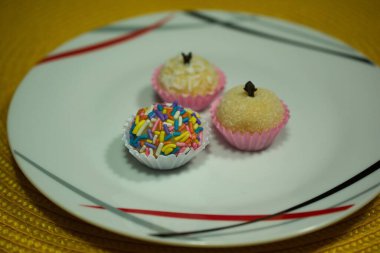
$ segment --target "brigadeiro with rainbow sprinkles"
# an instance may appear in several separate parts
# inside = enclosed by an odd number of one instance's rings
[[[142,163],[151,168],[165,170],[177,168],[187,163],[205,148],[209,142],[209,128],[206,121],[203,121],[200,115],[191,109],[182,106],[175,101],[172,103],[167,102],[161,103],[157,103],[150,106],[139,109],[136,114],[130,117],[126,123],[123,138],[125,145],[133,156]]]

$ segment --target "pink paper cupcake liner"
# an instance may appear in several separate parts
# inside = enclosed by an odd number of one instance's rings
[[[206,108],[219,94],[224,88],[226,80],[224,73],[219,69],[215,68],[217,73],[219,77],[219,80],[215,90],[212,94],[204,95],[190,96],[192,95],[185,96],[183,95],[173,94],[167,91],[163,88],[161,86],[158,79],[160,71],[162,67],[161,65],[160,67],[156,68],[153,74],[152,79],[152,84],[154,89],[162,99],[166,102],[171,102],[178,101],[178,103],[186,107],[188,107],[197,111],[200,111]]]
[[[220,98],[212,103],[210,112],[213,123],[217,129],[225,138],[230,144],[238,149],[245,151],[257,151],[262,150],[270,146],[273,142],[276,137],[285,126],[289,120],[290,116],[289,110],[286,104],[282,102],[285,111],[283,119],[278,126],[264,132],[260,133],[248,133],[234,132],[224,127],[218,120],[216,114],[216,109],[220,102]]]

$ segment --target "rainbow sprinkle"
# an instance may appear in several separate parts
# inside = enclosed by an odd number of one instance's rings
[[[199,114],[187,108],[181,106],[176,102],[171,103],[157,103],[149,107],[139,109],[134,118],[129,133],[129,144],[141,153],[145,153],[147,156],[152,155],[156,157],[156,158],[161,155],[167,156],[173,154],[177,156],[180,154],[186,154],[192,149],[196,150],[200,147],[203,140],[203,129]]]

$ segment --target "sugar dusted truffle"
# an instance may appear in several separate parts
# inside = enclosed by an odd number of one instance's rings
[[[231,144],[237,148],[243,150],[249,150],[251,151],[264,149],[270,145],[289,119],[289,112],[287,106],[270,90],[263,88],[256,88],[252,82],[249,82],[244,85],[239,85],[231,89],[219,100],[214,102],[211,110],[213,122],[218,130],[227,140]]]

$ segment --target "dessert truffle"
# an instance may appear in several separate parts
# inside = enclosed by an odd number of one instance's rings
[[[256,88],[252,82],[248,82],[244,85],[239,85],[231,89],[220,99],[214,102],[211,109],[212,119],[214,124],[219,131],[227,140],[231,144],[237,148],[243,150],[248,150],[252,151],[264,149],[270,145],[281,130],[286,124],[289,118],[289,111],[286,105],[270,90],[263,88]]]
[[[168,60],[161,66],[155,70],[152,79],[153,86],[156,91],[163,100],[169,102],[177,101],[184,106],[197,110],[205,109],[224,87],[225,83],[225,77],[222,71],[200,56],[194,55],[191,52],[187,54],[183,53]]]
[[[136,114],[127,121],[123,138],[125,145],[131,154],[141,162],[150,167],[160,169],[172,169],[183,165],[189,161],[197,154],[207,146],[208,142],[208,129],[207,122],[202,121],[200,115],[192,110],[181,106],[176,102],[172,103],[158,103],[138,110]]]

